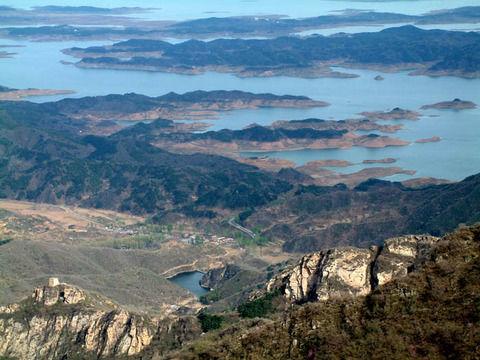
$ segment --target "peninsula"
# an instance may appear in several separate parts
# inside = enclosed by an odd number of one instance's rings
[[[225,91],[196,91],[179,94],[173,92],[157,97],[153,97],[132,93],[120,95],[116,94],[104,96],[88,97],[77,99],[66,99],[46,105],[54,110],[73,118],[86,119],[93,121],[111,120],[140,121],[160,119],[198,119],[215,118],[220,112],[244,109],[271,108],[308,108],[329,106],[327,102],[315,100],[304,96],[276,95],[267,93],[261,94],[239,91]]]
[[[222,39],[206,42],[191,40],[177,44],[171,44],[163,41],[134,39],[109,45],[80,48],[76,47],[64,50],[65,53],[81,59],[75,64],[80,67],[91,68],[124,69],[196,74],[207,71],[228,72],[243,76],[271,76],[284,75],[296,77],[350,76],[330,70],[333,65],[353,68],[357,67],[392,71],[407,70],[416,70],[418,74],[423,74],[435,76],[450,75],[474,78],[480,76],[480,61],[476,58],[480,44],[480,34],[473,32],[460,32],[440,30],[424,30],[408,25],[371,33],[339,34],[334,36],[288,37],[260,40]]]
[[[26,89],[14,89],[2,86],[0,86],[0,101],[12,101],[21,100],[28,97],[45,96],[64,95],[76,93],[71,90],[65,90],[43,89],[36,89],[32,88]]]

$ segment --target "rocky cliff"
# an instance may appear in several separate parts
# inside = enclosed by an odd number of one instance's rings
[[[241,271],[240,267],[232,264],[228,264],[219,268],[215,268],[210,270],[205,273],[200,281],[200,285],[204,288],[212,290],[218,286],[225,281],[234,277],[237,273]]]
[[[389,281],[383,285],[379,285],[366,296],[349,296],[328,301],[317,301],[298,304],[285,303],[285,298],[275,297],[272,310],[267,319],[256,318],[237,322],[217,333],[185,346],[167,359],[199,360],[204,359],[359,359],[478,359],[480,336],[480,225],[470,228],[463,228],[438,240],[430,237],[410,236],[387,240],[376,256],[374,250],[345,249],[309,255],[271,283],[276,281],[294,294],[317,293],[318,289],[327,289],[336,279],[344,294],[362,291],[362,287],[352,289],[352,283],[364,285],[368,276],[362,270],[370,268],[378,281]],[[347,275],[344,258],[350,258],[357,263],[361,270],[354,280]],[[314,287],[308,287],[308,283],[317,285],[317,292]],[[400,276],[409,272],[408,276]]]
[[[386,240],[382,247],[372,247],[368,249],[363,249],[351,247],[338,248],[312,253],[305,256],[295,266],[288,268],[270,280],[265,287],[267,291],[279,290],[290,301],[300,303],[308,301],[328,300],[333,298],[352,297],[366,295],[378,286],[386,283],[394,278],[404,276],[427,259],[433,246],[439,239],[431,236],[418,236],[410,235]]]
[[[107,300],[89,296],[82,290],[70,285],[60,283],[54,278],[49,280],[49,284],[35,289],[31,297],[19,303],[0,308],[0,355],[20,359],[64,359],[76,355],[82,358],[99,358],[138,354],[154,341],[159,342],[170,335],[170,330],[177,328],[178,318],[153,318],[131,313],[117,307]],[[182,341],[182,334],[175,334],[175,340]]]

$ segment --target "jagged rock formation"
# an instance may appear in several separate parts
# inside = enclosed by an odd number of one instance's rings
[[[215,288],[224,281],[230,279],[234,276],[241,270],[238,266],[232,264],[228,264],[219,268],[215,268],[210,270],[205,273],[200,281],[201,286],[207,289],[213,289]]]
[[[376,287],[384,284],[397,277],[405,276],[419,266],[428,259],[434,245],[438,242],[439,238],[430,236],[415,236],[412,235],[408,236],[398,237],[386,240],[372,268],[372,287]]]
[[[440,239],[424,237],[405,237],[388,240],[378,258],[394,256],[406,261],[402,268],[409,263],[415,268],[425,259],[420,268],[407,276],[397,278],[377,288],[365,297],[347,297],[333,301],[310,302],[301,305],[285,306],[283,299],[277,299],[278,306],[268,319],[251,319],[233,324],[210,337],[204,337],[196,343],[184,346],[180,351],[165,358],[170,359],[200,360],[207,359],[362,359],[478,359],[480,339],[480,320],[478,307],[480,297],[480,225],[469,228],[462,228]]]
[[[26,321],[15,317],[18,313],[13,313],[9,317],[0,319],[0,331],[3,339],[0,343],[0,354],[21,359],[54,359],[61,358],[66,351],[71,352],[74,348],[79,352],[88,352],[99,357],[119,354],[133,355],[143,350],[152,340],[154,333],[153,326],[147,326],[141,317],[136,317],[125,311],[114,311],[109,312],[97,311],[55,315],[47,313],[33,316]]]
[[[99,304],[95,304],[95,299],[86,295],[84,291],[70,285],[59,283],[57,278],[52,278],[46,286],[35,289],[31,298],[26,299],[20,303],[0,308],[0,355],[20,359],[62,359],[73,354],[85,357],[100,358],[124,355],[132,355],[140,353],[154,341],[159,341],[166,336],[170,336],[169,331],[178,331],[176,324],[179,318],[151,318],[128,312],[115,306],[108,301],[103,301]],[[182,339],[182,334],[175,334],[175,339]]]
[[[303,257],[297,265],[284,271],[270,280],[265,287],[267,291],[279,290],[290,301],[299,303],[309,301],[326,300],[348,296],[352,297],[366,295],[373,289],[397,277],[404,276],[414,268],[426,260],[433,246],[439,239],[431,236],[417,236],[411,235],[386,240],[383,247],[372,247],[368,249],[349,247],[332,249],[309,254]]]

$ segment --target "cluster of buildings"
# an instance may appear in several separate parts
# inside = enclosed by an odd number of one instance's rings
[[[217,245],[221,245],[232,246],[237,244],[234,238],[214,235],[207,235],[209,236],[194,234],[183,234],[180,240],[183,243],[190,245],[199,245],[204,244]]]

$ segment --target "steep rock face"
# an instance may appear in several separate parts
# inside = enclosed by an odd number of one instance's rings
[[[386,240],[382,249],[373,267],[372,280],[374,287],[385,284],[395,278],[407,275],[411,271],[417,266],[427,260],[433,246],[439,239],[431,236],[419,236],[411,235],[409,236],[398,237]]]
[[[60,314],[47,313],[34,316],[28,319],[22,319],[14,316],[19,313],[13,313],[10,317],[0,318],[0,332],[2,339],[0,343],[0,354],[20,359],[53,359],[62,358],[66,351],[71,352],[73,348],[80,352],[89,352],[98,357],[123,354],[130,355],[138,353],[150,344],[154,333],[152,324],[145,323],[143,318],[132,315],[124,311],[89,311]]]
[[[372,247],[368,249],[362,249],[350,247],[334,249],[312,253],[303,257],[298,264],[285,270],[270,280],[265,287],[267,291],[279,290],[289,301],[298,302],[325,300],[348,296],[352,297],[366,295],[373,289],[387,282],[396,277],[404,276],[410,271],[428,258],[432,246],[437,242],[438,238],[430,236],[416,236],[410,235],[386,240],[383,247]]]
[[[205,273],[200,281],[200,285],[205,288],[209,289],[213,289],[219,286],[222,282],[232,278],[234,276],[241,270],[238,266],[231,264],[226,264],[228,265],[218,268],[211,269]]]
[[[19,303],[0,308],[0,356],[5,356],[21,359],[61,359],[68,355],[75,354],[97,358],[125,355],[135,355],[145,350],[153,341],[170,336],[169,332],[177,327],[178,318],[169,318],[157,319],[130,313],[114,306],[107,301],[102,301],[101,306],[81,289],[50,279],[48,285],[35,289],[32,296]]]
[[[286,298],[294,302],[325,300],[346,296],[353,296],[366,295],[370,290],[370,273],[369,269],[375,256],[375,250],[353,248],[350,247],[346,248],[339,248],[318,252],[307,255],[300,260],[299,264],[290,269],[288,269],[271,280],[267,285],[267,291],[271,291],[275,289],[282,289]]]

